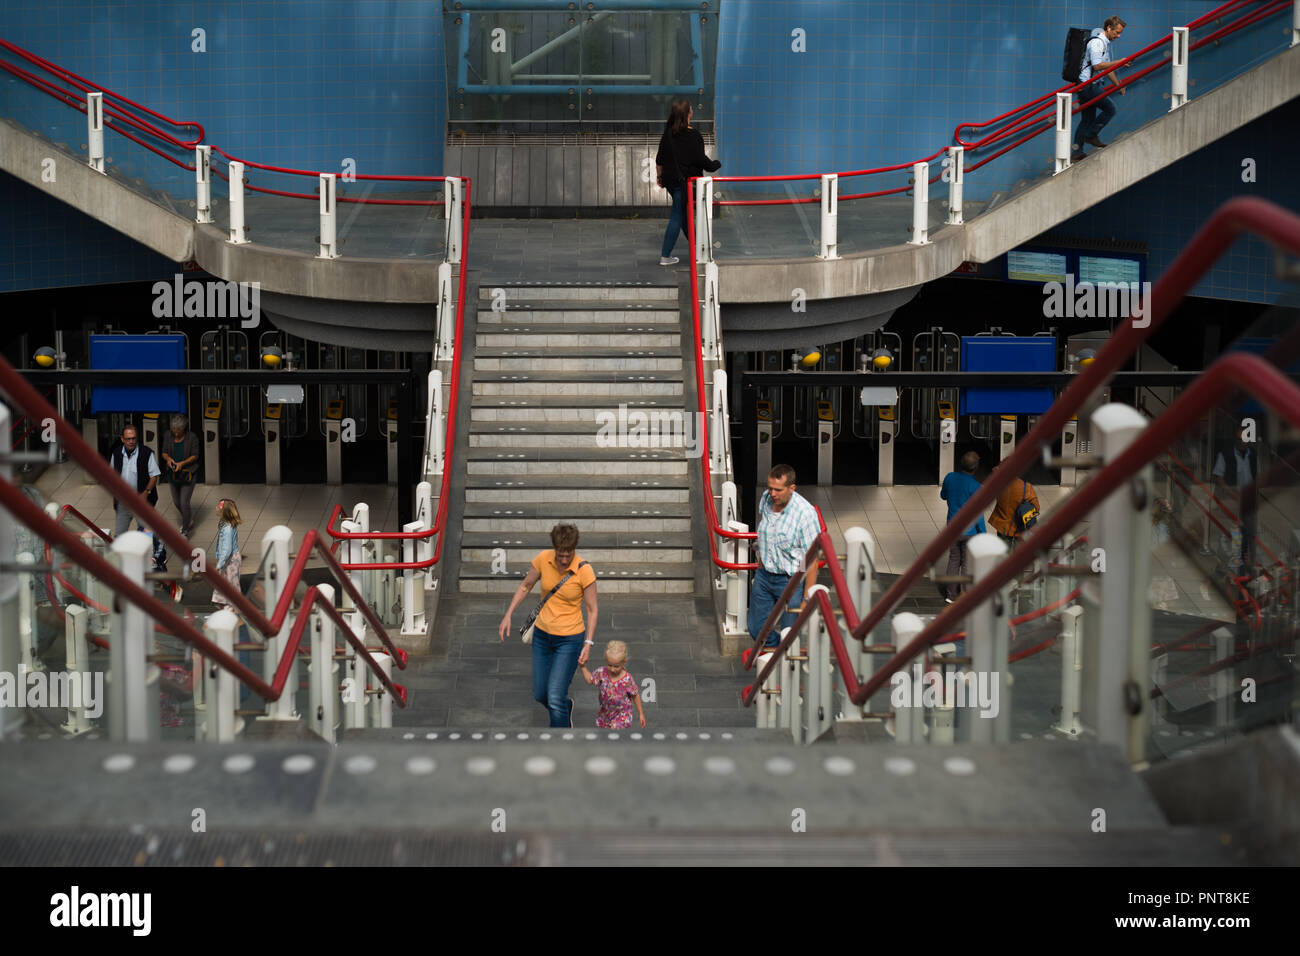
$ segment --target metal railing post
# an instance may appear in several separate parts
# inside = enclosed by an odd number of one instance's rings
[[[819,258],[826,259],[837,259],[838,178],[838,174],[821,174],[821,183],[820,251]]]
[[[380,619],[386,626],[394,627],[401,623],[400,608],[401,593],[399,588],[397,571],[393,568],[387,567],[381,571],[380,605]],[[384,552],[382,563],[390,565],[398,561],[397,555],[390,552]]]
[[[424,588],[417,583],[417,572],[412,568],[403,569],[401,606],[403,618],[401,632],[402,636],[421,636],[427,633],[428,624],[425,618],[424,603]],[[415,539],[407,538],[402,540],[402,563],[414,563],[417,559],[417,543]],[[404,525],[402,530],[409,533],[424,530],[423,522],[415,521]]]
[[[91,92],[87,93],[86,108],[88,135],[88,166],[104,175],[105,172],[104,149],[103,114],[102,92]]]
[[[950,172],[949,191],[949,214],[945,224],[954,225],[963,223],[964,159],[964,147],[958,146],[948,147],[949,168]]]
[[[1151,540],[1149,510],[1152,498],[1151,465],[1147,463],[1123,488],[1111,494],[1089,517],[1089,536],[1094,560],[1101,558],[1101,574],[1086,581],[1082,595],[1089,613],[1085,615],[1083,723],[1095,728],[1099,741],[1120,747],[1132,763],[1143,760],[1150,710],[1147,695],[1149,687],[1151,613],[1148,604]],[[1148,419],[1132,407],[1111,402],[1092,414],[1094,442],[1103,462],[1109,464],[1142,436]]]
[[[453,294],[452,265],[444,261],[438,268],[437,298],[436,303],[437,351],[434,357],[434,362],[451,361],[453,356],[455,313],[452,303]]]
[[[433,487],[430,482],[424,481],[417,484],[415,506],[416,514],[421,524],[420,531],[427,531],[431,529],[435,520],[435,514],[433,506]],[[416,551],[418,562],[428,562],[432,560],[434,548],[433,535],[418,540]],[[419,571],[421,583],[425,592],[435,590],[435,577],[430,566]]]
[[[834,724],[832,703],[834,692],[830,653],[830,640],[819,606],[815,608],[806,621],[805,632],[808,636],[807,649],[809,678],[807,695],[806,726],[808,730],[806,742],[813,743]],[[829,594],[829,589],[818,583],[804,593],[804,603],[809,602],[818,591]]]
[[[35,653],[36,635],[35,630],[35,600],[33,589],[35,578],[31,572],[20,571],[17,576],[18,586],[18,624],[17,629],[19,645],[17,656],[28,672],[44,669],[42,663]],[[35,556],[29,552],[23,552],[15,557],[19,565],[35,565]],[[5,654],[5,664],[0,664],[0,671],[10,672],[7,658]],[[0,739],[4,730],[0,727]]]
[[[209,223],[213,221],[211,213],[211,146],[207,145],[195,146],[196,217],[196,223]]]
[[[1082,623],[1083,607],[1072,605],[1062,611],[1062,639],[1061,652],[1062,660],[1061,711],[1057,722],[1052,728],[1075,738],[1081,732],[1080,715],[1083,628]]]
[[[367,668],[367,697],[370,703],[369,723],[371,727],[384,728],[392,728],[392,698],[377,674]],[[391,656],[386,653],[371,653],[372,657],[384,675],[391,678],[393,661]]]
[[[349,572],[353,586],[361,596],[364,603],[373,607],[373,596],[369,587],[370,581],[367,572],[355,569]],[[367,563],[366,539],[349,539],[349,563]],[[369,507],[367,503],[361,502],[354,507],[353,518],[359,532],[366,533],[370,532]]]
[[[1171,111],[1185,104],[1187,100],[1189,43],[1189,29],[1184,26],[1172,28],[1171,69]]]
[[[981,717],[976,708],[971,708],[970,718],[962,723],[970,727],[970,740],[974,743],[1007,743],[1010,739],[1010,688],[1008,664],[1009,640],[1009,587],[1003,587],[969,615],[966,622],[967,646],[976,687],[987,686],[998,703],[996,717]],[[972,577],[977,583],[992,574],[1009,552],[1007,545],[993,533],[973,535],[966,546]]]
[[[120,611],[115,614],[110,648],[111,698],[109,711],[111,740],[118,742],[147,742],[159,738],[159,690],[160,670],[146,660],[153,647],[153,621],[142,610],[133,604],[122,602]],[[112,542],[112,552],[120,560],[121,571],[131,581],[144,589],[146,571],[152,562],[152,537],[136,531],[124,533]],[[84,639],[78,643],[84,654]]]
[[[364,641],[366,633],[366,620],[358,605],[346,588],[342,595],[342,604],[346,612],[345,616],[351,631]],[[347,538],[343,550],[349,564],[361,563],[362,559],[360,538]],[[346,573],[355,591],[360,595],[362,605],[365,601],[365,597],[361,590],[360,583],[362,571],[353,570]],[[342,532],[354,534],[361,532],[361,526],[355,521],[348,520],[340,523]]]
[[[446,432],[443,420],[444,411],[442,397],[442,374],[437,370],[430,372],[428,381],[429,395],[427,417],[428,467],[425,476],[440,479],[445,467],[445,440]]]
[[[796,637],[790,645],[782,662],[785,673],[781,683],[781,692],[779,697],[781,712],[781,721],[791,733],[793,741],[796,745],[803,743],[803,725],[801,715],[802,686],[801,661],[796,659],[801,656],[802,641]],[[780,637],[783,642],[788,628],[780,631]]]
[[[923,692],[924,660],[918,657],[907,667],[897,672],[891,680],[891,709],[894,713],[895,729],[894,741],[899,744],[919,744],[924,742],[924,696]],[[925,626],[918,616],[909,612],[903,612],[893,616],[891,623],[892,642],[896,649],[907,645]],[[906,706],[894,706],[895,697],[903,696],[902,691],[906,691]],[[904,688],[904,682],[911,685]]]
[[[1055,156],[1055,164],[1054,175],[1069,169],[1071,165],[1072,147],[1071,132],[1073,108],[1073,94],[1066,92],[1056,93]]]
[[[463,209],[464,196],[462,179],[458,177],[447,177],[444,182],[444,211],[446,218],[445,243],[446,248],[445,263],[459,262],[461,258]]]
[[[335,660],[336,627],[334,620],[318,605],[312,611],[311,636],[310,727],[329,743],[335,743],[336,714],[338,705],[339,685]],[[327,604],[333,607],[335,591],[332,585],[322,584],[316,586]]]
[[[69,682],[86,688],[90,673],[88,660],[89,650],[86,639],[88,619],[87,609],[80,605],[70,605],[65,608],[65,667]],[[67,734],[78,735],[94,729],[86,714],[85,706],[68,706],[66,720],[61,729]],[[114,716],[120,700],[115,697],[109,700],[109,727],[120,726],[121,721]]]
[[[710,467],[714,474],[732,475],[730,447],[730,434],[728,408],[727,375],[722,369],[715,369],[713,377],[712,386],[712,400],[710,406]]]
[[[244,190],[244,163],[231,160],[228,164],[229,182],[229,224],[230,236],[228,240],[231,244],[243,244],[249,242],[247,229],[245,223]]]
[[[720,307],[718,287],[718,265],[714,262],[707,262],[704,267],[703,302],[701,315],[702,357],[705,361],[721,362],[723,358],[721,347],[720,322]]]
[[[704,264],[713,261],[712,250],[713,246],[712,231],[713,203],[713,177],[702,177],[696,181],[695,211],[694,216],[696,264]]]
[[[741,606],[745,601],[746,596],[743,590],[739,572],[720,568],[717,586],[726,591],[726,617],[723,631],[730,633],[743,633],[740,629]],[[740,524],[737,520],[738,514],[737,491],[734,482],[727,481],[722,484],[722,491],[719,526],[728,530],[733,530]],[[738,563],[738,540],[718,536],[718,550],[720,554],[726,554],[725,550],[730,543],[732,553],[730,557],[731,563]]]
[[[845,532],[846,563],[845,576],[853,603],[860,619],[871,610],[873,596],[873,585],[874,541],[870,533],[862,527],[854,526]],[[866,705],[860,707],[852,704],[842,682],[835,687],[838,698],[836,718],[840,720],[855,721],[862,720]],[[855,675],[860,683],[865,679],[863,642],[853,639],[850,634],[847,638],[848,655]]]
[[[204,737],[208,742],[227,743],[235,739],[237,727],[236,709],[238,697],[238,683],[234,675],[215,664],[209,664],[202,677],[207,684],[208,705]],[[236,631],[239,625],[239,619],[232,610],[225,608],[208,617],[205,626],[206,636],[224,652],[233,655]],[[287,686],[283,698],[293,694]]]
[[[909,244],[923,245],[928,243],[928,214],[929,188],[928,163],[921,162],[913,164],[913,219]]]
[[[339,257],[336,246],[336,173],[320,173],[319,178],[319,247],[318,258],[330,259]]]
[[[289,551],[292,532],[286,525],[275,525],[263,535],[261,550],[261,565],[265,569],[264,586],[267,615],[277,606],[287,582],[291,566]],[[282,720],[297,720],[299,716],[294,706],[298,685],[297,654],[291,662],[287,680],[278,699],[268,704],[267,714],[259,719]],[[294,622],[294,614],[287,614],[278,633],[267,638],[264,659],[264,678],[267,683],[273,683],[276,671],[284,654]]]

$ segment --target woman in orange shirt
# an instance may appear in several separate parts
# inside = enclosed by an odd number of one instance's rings
[[[593,644],[597,620],[596,576],[590,565],[577,555],[578,529],[572,524],[558,524],[551,531],[553,549],[541,552],[532,560],[532,566],[514,595],[499,627],[500,640],[505,641],[512,613],[540,579],[544,597],[567,575],[572,574],[545,603],[536,620],[533,635],[533,690],[535,699],[548,709],[551,727],[572,727],[573,700],[567,693],[578,666],[586,664]],[[587,611],[584,631],[583,608]]]
[[[1019,542],[1025,529],[1019,526],[1016,520],[1016,512],[1023,500],[1032,505],[1035,513],[1041,508],[1034,486],[1021,478],[1014,478],[999,495],[994,509],[987,522],[1003,541],[1008,544],[1009,549],[1014,549]]]

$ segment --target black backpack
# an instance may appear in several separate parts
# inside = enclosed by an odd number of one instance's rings
[[[1069,83],[1077,83],[1081,72],[1088,42],[1092,35],[1092,30],[1081,28],[1069,28],[1064,50],[1061,75],[1063,80]]]
[[[1027,481],[1023,484],[1022,499],[1014,514],[1014,521],[1020,535],[1032,528],[1036,524],[1039,512],[1032,503],[1027,500],[1027,496],[1030,485]]]

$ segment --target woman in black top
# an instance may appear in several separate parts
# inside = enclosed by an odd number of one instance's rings
[[[178,414],[172,416],[170,441],[164,441],[161,457],[164,467],[164,476],[171,485],[172,499],[180,515],[181,533],[188,538],[192,532],[194,522],[191,505],[197,474],[197,464],[199,456],[199,445],[197,437],[189,428],[188,417]]]
[[[692,110],[688,100],[680,98],[673,101],[666,127],[660,142],[656,160],[658,184],[670,192],[673,202],[662,250],[660,264],[666,266],[675,265],[679,260],[671,254],[679,231],[686,235],[686,185],[690,178],[720,169],[721,163],[706,157],[702,135],[690,126]]]

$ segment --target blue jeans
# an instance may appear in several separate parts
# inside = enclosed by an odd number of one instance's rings
[[[568,699],[568,690],[578,666],[578,659],[584,644],[585,632],[567,636],[554,635],[535,627],[532,644],[533,648],[533,694],[535,699],[549,710],[550,727],[570,727],[570,718]]]
[[[661,255],[665,257],[670,257],[674,248],[679,230],[689,240],[686,229],[686,211],[685,207],[687,190],[685,184],[669,189],[673,201],[672,207],[665,235]]]
[[[790,580],[790,575],[768,573],[761,565],[756,571],[751,592],[748,616],[748,627],[751,638],[756,640],[769,614]],[[796,613],[788,611],[783,614],[766,639],[765,646],[775,648],[781,641],[779,629],[794,624]],[[788,606],[797,606],[802,603],[804,587],[803,573],[801,571],[799,584],[795,589]]]
[[[1081,149],[1087,139],[1098,136],[1102,128],[1113,118],[1117,110],[1112,100],[1117,91],[1110,96],[1083,110],[1082,118],[1074,139],[1076,149]],[[1083,88],[1079,91],[1079,100],[1084,103],[1101,95],[1107,87],[1113,87],[1108,81],[1103,80]]]

